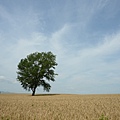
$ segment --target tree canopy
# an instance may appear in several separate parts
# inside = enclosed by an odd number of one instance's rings
[[[36,88],[39,86],[42,86],[45,91],[49,92],[51,87],[49,83],[47,82],[50,81],[55,81],[55,75],[58,75],[53,71],[55,70],[55,66],[57,66],[56,60],[56,56],[51,52],[44,52],[38,53],[40,52],[36,52],[34,53],[33,53],[29,55],[24,59],[21,59],[21,60],[18,65],[17,78],[17,79],[21,84],[23,88],[29,91],[32,90],[32,95],[35,95]]]

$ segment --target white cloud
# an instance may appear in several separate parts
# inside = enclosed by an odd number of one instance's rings
[[[0,76],[0,80],[4,80],[6,78],[4,76]]]
[[[62,59],[58,60],[60,61],[59,72],[60,76],[58,76],[59,79],[63,81],[65,80],[66,82],[66,88],[70,86],[75,88],[78,89],[78,86],[83,83],[84,85],[87,84],[103,84],[119,83],[120,76],[119,76],[118,72],[115,72],[120,70],[119,65],[120,67],[120,58],[118,57],[112,60],[111,57],[114,57],[112,56],[120,51],[120,33],[118,32],[117,34],[109,35],[108,37],[108,35],[101,41],[104,41],[97,44],[99,45],[95,46],[92,46],[92,48],[84,48],[83,50],[81,49],[78,51],[74,51],[74,53],[72,55],[70,51],[69,54],[63,53]],[[111,62],[107,62],[106,59],[109,56],[111,60]],[[67,48],[64,47],[62,51],[63,51]],[[72,49],[70,50],[72,51]],[[118,53],[117,55],[119,55]]]
[[[68,33],[70,28],[69,29],[69,25],[65,24],[61,29],[52,34],[52,35],[49,39],[50,43],[50,47],[55,53],[60,54],[62,55],[65,51],[64,50],[66,49],[64,48],[67,40],[67,38],[65,41],[65,37],[67,33]]]
[[[119,32],[116,34],[110,35],[105,37],[102,43],[101,42],[97,44],[99,45],[95,46],[91,47],[93,48],[85,48],[81,51],[80,49],[79,54],[81,57],[89,57],[87,56],[91,57],[96,56],[107,55],[112,54],[117,51],[120,50],[120,46],[119,48],[120,44],[120,32]]]

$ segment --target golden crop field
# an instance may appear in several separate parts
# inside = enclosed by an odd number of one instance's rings
[[[61,94],[41,95],[33,96],[26,94],[0,94],[0,120],[120,120],[120,96],[119,94],[113,95],[69,95]],[[103,119],[102,117],[103,114]]]

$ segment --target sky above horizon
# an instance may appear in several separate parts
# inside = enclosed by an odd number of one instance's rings
[[[17,74],[17,66],[21,59],[34,52],[46,52],[50,51],[56,55],[56,61],[58,64],[55,71],[59,74],[56,78],[56,82],[50,82],[52,87],[50,93],[63,93],[86,94],[97,94],[116,93],[120,93],[120,0],[56,0],[0,0],[0,91],[18,92],[19,93],[26,92],[21,86],[19,82],[16,80]],[[36,93],[45,93],[42,88],[38,88]]]

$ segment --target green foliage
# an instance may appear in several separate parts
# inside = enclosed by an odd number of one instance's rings
[[[31,89],[33,92],[33,96],[35,93],[35,91],[38,86],[43,86],[43,89],[48,92],[49,92],[50,88],[51,88],[50,84],[45,81],[55,81],[55,75],[58,75],[54,73],[55,66],[57,66],[56,60],[56,56],[51,53],[53,52],[46,52],[48,53],[44,52],[40,53],[38,52],[34,52],[36,53],[33,53],[27,56],[27,58],[23,59],[22,58],[19,64],[18,63],[17,79],[21,84],[23,88],[30,91]]]
[[[108,117],[107,117],[103,115],[98,119],[101,120],[108,120]]]

